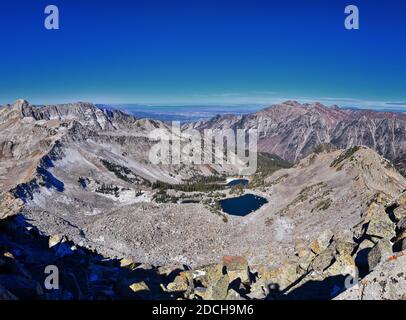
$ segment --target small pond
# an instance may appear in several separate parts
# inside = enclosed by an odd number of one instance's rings
[[[234,179],[236,180],[232,180],[225,185],[228,187],[232,187],[237,185],[241,185],[244,186],[248,185],[249,181],[250,180],[244,179]]]
[[[231,215],[241,216],[245,216],[257,210],[261,207],[268,202],[265,198],[251,194],[246,194],[240,197],[224,199],[220,201],[220,205],[223,211]]]

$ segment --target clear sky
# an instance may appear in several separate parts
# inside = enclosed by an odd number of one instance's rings
[[[35,103],[54,103],[83,100],[101,103],[259,103],[273,99],[298,98],[331,101],[366,101],[372,104],[376,102],[393,106],[406,106],[406,0],[347,0],[296,0],[273,1],[245,0],[190,0],[186,1],[126,0],[105,1],[101,0],[14,0],[0,3],[0,104],[9,103],[20,97]],[[349,4],[358,5],[360,12],[360,30],[350,32],[344,28],[344,7]],[[44,8],[49,4],[56,4],[60,11],[60,30],[52,31],[44,29]]]

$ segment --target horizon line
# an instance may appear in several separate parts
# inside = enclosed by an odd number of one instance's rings
[[[10,103],[4,104],[0,103],[0,107],[3,107],[14,104],[19,101],[27,101],[30,105],[37,106],[62,105],[80,103],[88,103],[97,106],[110,106],[114,108],[137,106],[145,108],[150,107],[226,107],[249,106],[254,106],[261,107],[259,110],[288,102],[296,102],[303,105],[306,104],[314,104],[319,103],[328,108],[334,107],[335,106],[341,109],[345,109],[366,110],[382,112],[406,113],[406,102],[386,101],[373,101],[350,98],[337,98],[326,97],[317,99],[305,98],[281,98],[271,99],[274,101],[260,102],[253,101],[251,102],[220,102],[192,101],[188,101],[149,102],[115,102],[111,103],[99,102],[93,102],[87,99],[69,100],[65,102],[49,103],[32,103],[26,99],[19,98]]]

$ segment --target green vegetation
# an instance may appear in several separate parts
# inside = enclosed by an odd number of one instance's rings
[[[225,183],[226,181],[226,176],[222,175],[214,175],[206,176],[198,175],[200,176],[196,176],[188,180],[186,180],[186,182],[191,183],[204,183],[208,184],[219,183]]]
[[[267,226],[271,226],[273,224],[274,220],[274,219],[275,218],[271,217],[266,219],[264,224]]]
[[[210,192],[208,195],[209,197],[217,199],[221,199],[226,197],[227,195],[225,193],[215,192]]]
[[[81,187],[85,189],[89,180],[88,179],[81,176],[78,179],[78,183],[79,183]]]
[[[269,187],[270,186],[278,184],[284,180],[289,177],[289,174],[285,174],[281,176],[274,180],[269,183]]]
[[[327,185],[323,182],[319,182],[319,183],[314,184],[306,187],[302,189],[297,198],[296,198],[298,202],[306,200],[309,196],[310,195],[315,193],[320,189],[326,186]]]
[[[325,152],[332,152],[337,150],[337,147],[330,143],[320,143],[322,144],[318,144],[313,150],[313,151],[315,154],[319,154]]]
[[[324,211],[328,209],[331,205],[332,204],[332,200],[328,198],[328,199],[323,200],[317,203],[317,205],[310,211],[312,212],[316,210],[320,211]]]
[[[293,200],[284,208],[277,212],[281,215],[284,214],[291,208],[298,205],[303,202],[307,200],[311,203],[319,200],[320,202],[324,200],[323,198],[329,195],[332,191],[331,189],[325,189],[327,188],[327,184],[323,182],[320,182],[309,186],[307,186],[301,190],[294,200]],[[320,192],[324,189],[322,193]]]
[[[219,184],[209,184],[202,182],[196,181],[198,182],[191,182],[183,184],[172,184],[159,181],[156,182],[152,184],[152,189],[167,190],[173,190],[187,192],[205,192],[214,191],[222,189],[224,189],[224,186]]]
[[[116,177],[126,182],[134,184],[149,186],[151,185],[150,182],[136,175],[133,171],[126,167],[116,164],[113,163],[103,159],[101,159],[101,163],[105,166],[107,170],[114,173]]]
[[[154,194],[153,199],[155,202],[160,203],[177,203],[179,199],[179,197],[171,196],[169,196],[165,190],[160,190]]]
[[[202,193],[196,193],[191,196],[183,193],[178,193],[172,192],[172,195],[168,194],[168,190],[160,189],[153,196],[153,200],[155,200],[155,202],[162,203],[199,203],[202,201],[203,195]]]
[[[228,221],[228,220],[227,216],[223,213],[222,214],[222,209],[220,203],[220,199],[218,199],[219,194],[217,192],[215,195],[215,199],[209,198],[205,199],[203,202],[204,206],[212,212],[222,217],[223,222],[227,223]]]
[[[316,154],[312,154],[309,158],[309,165],[310,165],[314,164],[315,160],[316,160],[317,156]]]
[[[394,169],[395,169],[394,164],[393,166],[392,162],[388,161],[386,161],[385,168],[389,170]]]
[[[110,194],[116,196],[114,197],[119,197],[119,187],[115,186],[111,184],[107,184],[109,185],[103,183],[102,185],[95,190],[95,192],[105,194]]]
[[[345,160],[351,158],[360,148],[360,146],[355,146],[353,147],[348,149],[341,153],[330,165],[330,167],[336,167],[340,164]],[[342,168],[341,166],[340,171]],[[338,168],[337,169],[338,171]]]
[[[242,184],[237,184],[239,185],[236,185],[232,187],[231,186],[230,193],[231,195],[235,194],[239,196],[243,194],[244,192],[244,188]]]
[[[344,164],[342,163],[336,167],[336,170],[337,172],[342,170],[344,166]]]
[[[266,185],[265,180],[268,177],[278,170],[292,167],[292,164],[284,160],[278,156],[271,154],[261,152],[263,153],[258,153],[257,171],[254,175],[249,185],[250,188],[254,188],[264,186]]]

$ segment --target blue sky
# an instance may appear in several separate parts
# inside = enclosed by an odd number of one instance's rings
[[[406,22],[406,2],[401,0],[342,1],[338,0],[233,1],[221,0],[155,1],[51,0],[14,0],[0,4],[0,104],[10,103],[18,98],[24,98],[34,103],[54,103],[83,100],[99,103],[180,103],[184,104],[209,103],[223,104],[266,103],[287,99],[316,100],[347,105],[381,106],[393,109],[406,107]],[[344,28],[344,7],[349,4],[358,5],[360,12],[360,30],[350,32]],[[44,7],[49,4],[58,5],[60,12],[60,31],[49,31],[44,28]]]

